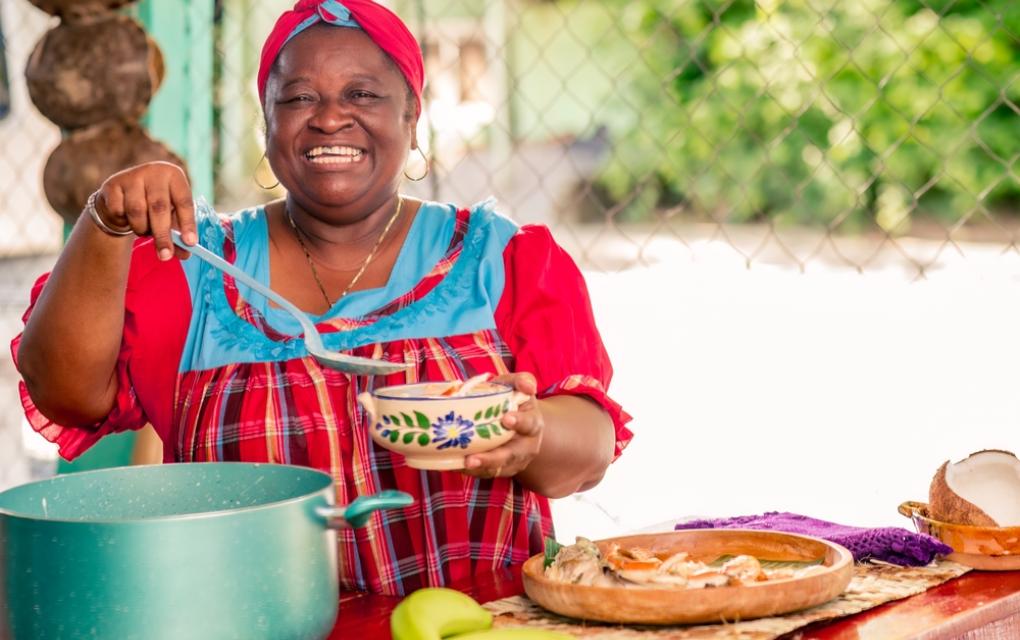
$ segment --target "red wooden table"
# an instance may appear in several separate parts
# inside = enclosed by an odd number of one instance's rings
[[[804,640],[937,640],[963,638],[967,640],[992,639],[1015,640],[1020,638],[1020,572],[978,572],[974,571],[920,594],[884,605],[834,622],[818,623],[791,633],[788,637]],[[389,639],[389,615],[401,598],[345,592],[341,597],[338,620],[330,639]],[[519,566],[511,570],[476,575],[472,579],[451,585],[484,603],[523,593]]]

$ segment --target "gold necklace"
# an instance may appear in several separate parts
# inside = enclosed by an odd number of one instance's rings
[[[336,300],[338,301],[347,295],[360,279],[367,268],[372,261],[377,251],[394,223],[400,215],[404,199],[398,195],[398,202],[394,213],[387,223],[375,244],[363,262],[358,272]],[[285,204],[285,211],[289,222],[302,249],[311,270],[314,279],[329,309],[336,303],[331,301],[319,276],[309,251],[302,237],[303,232],[295,223],[288,207]]]

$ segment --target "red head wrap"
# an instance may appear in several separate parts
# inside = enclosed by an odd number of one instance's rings
[[[299,0],[292,9],[281,15],[263,46],[258,74],[258,87],[260,100],[264,105],[266,86],[270,70],[284,45],[293,37],[305,29],[321,21],[334,25],[359,27],[392,59],[407,81],[416,98],[418,112],[421,112],[421,98],[424,80],[423,61],[419,45],[402,20],[388,9],[370,0]]]

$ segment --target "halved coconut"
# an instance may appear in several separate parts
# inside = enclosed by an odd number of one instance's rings
[[[1020,460],[1011,452],[995,450],[986,450],[975,453],[956,463],[945,462],[935,475],[930,487],[929,498],[929,512],[934,519],[949,523],[997,527],[1020,526]]]

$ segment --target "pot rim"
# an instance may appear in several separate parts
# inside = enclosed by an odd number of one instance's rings
[[[29,521],[86,525],[123,524],[143,525],[147,523],[162,523],[173,521],[207,519],[271,509],[296,503],[313,498],[321,492],[334,486],[332,478],[324,472],[314,468],[274,463],[252,463],[236,461],[213,461],[209,462],[191,462],[113,467],[65,474],[21,484],[0,492],[0,499],[6,494],[32,486],[58,482],[73,481],[74,477],[103,474],[109,475],[123,472],[123,470],[136,470],[199,465],[223,465],[257,467],[289,468],[322,476],[328,483],[321,488],[301,495],[262,504],[190,513],[162,515],[140,518],[74,519],[42,516],[15,511],[0,505],[0,517],[9,517]],[[326,503],[331,506],[335,505],[327,498]]]

